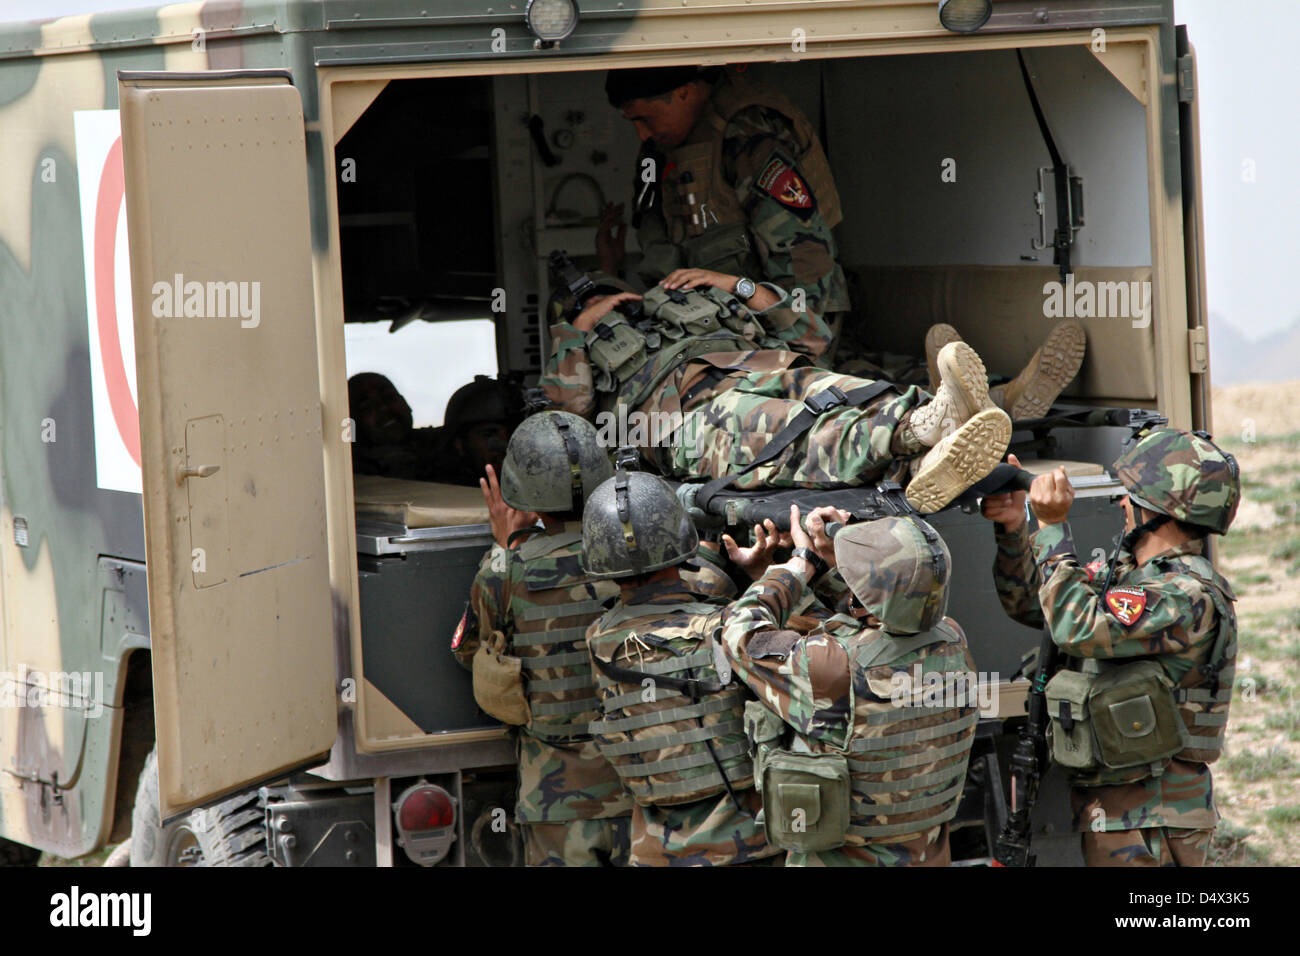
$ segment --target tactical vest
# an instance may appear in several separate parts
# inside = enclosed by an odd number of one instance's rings
[[[1063,670],[1046,687],[1053,761],[1074,770],[1073,783],[1082,786],[1112,785],[1136,782],[1163,773],[1172,759],[1196,763],[1213,763],[1222,752],[1235,674],[1236,621],[1231,588],[1203,555],[1186,554],[1154,557],[1149,565],[1153,571],[1187,575],[1201,582],[1216,610],[1217,624],[1207,662],[1189,669],[1174,687],[1165,655],[1093,662],[1093,671]],[[1132,759],[1123,760],[1126,743],[1135,751]],[[1140,585],[1142,578],[1126,578],[1126,583]]]
[[[929,631],[900,638],[878,630],[859,643],[839,640],[836,633],[861,634],[861,623],[838,614],[827,621],[823,630],[846,651],[850,672],[851,726],[839,747],[786,729],[787,749],[763,754],[761,746],[759,759],[765,823],[771,843],[797,851],[832,850],[836,845],[888,842],[938,826],[955,817],[963,788],[978,718],[968,661],[960,633],[944,620]],[[781,832],[796,815],[809,833],[837,801],[815,793],[808,770],[817,759],[828,760],[821,787],[833,793],[835,765],[847,758],[850,800],[843,841],[823,839],[832,835]],[[864,675],[892,681],[891,664],[924,649],[930,649],[905,670],[913,685],[905,703],[858,698],[856,689]],[[961,683],[939,676],[926,683],[926,675],[961,674]],[[814,755],[801,766],[794,763],[800,753]]]
[[[674,370],[703,355],[720,352],[751,350],[757,348],[780,348],[781,343],[767,334],[758,321],[733,295],[714,288],[699,288],[683,293],[654,288],[643,297],[644,317],[634,322],[614,311],[585,334],[585,343],[602,412],[622,403],[633,409],[644,403]]]
[[[589,722],[597,716],[597,702],[585,637],[589,624],[605,610],[605,602],[617,595],[617,588],[609,582],[592,581],[580,574],[560,574],[551,556],[560,549],[581,546],[582,532],[567,532],[530,537],[515,551],[523,565],[524,584],[529,593],[530,606],[513,611],[514,631],[511,641],[515,653],[522,661],[525,691],[532,717],[526,732],[549,743],[589,737]],[[595,589],[599,598],[573,600],[572,593],[585,586]]]
[[[840,202],[827,158],[812,125],[785,96],[729,73],[717,82],[701,116],[683,145],[666,152],[667,169],[663,177],[662,202],[670,240],[682,250],[685,266],[751,276],[762,272],[751,245],[744,211],[723,174],[723,144],[725,128],[732,117],[745,108],[763,105],[780,113],[792,124],[799,154],[788,158],[796,164],[811,190],[823,218],[831,228],[842,220]]]
[[[1171,569],[1190,575],[1202,583],[1215,606],[1218,616],[1218,625],[1210,656],[1205,665],[1188,671],[1174,692],[1180,715],[1191,739],[1191,745],[1176,756],[1181,760],[1210,764],[1219,758],[1222,752],[1234,682],[1237,645],[1237,625],[1234,606],[1235,596],[1227,582],[1203,555],[1179,555],[1165,559],[1155,559]]]
[[[743,727],[743,701],[741,688],[719,680],[712,633],[720,621],[722,606],[701,603],[619,606],[601,618],[596,627],[603,635],[643,618],[646,628],[633,630],[610,651],[599,638],[592,645],[602,716],[590,726],[602,754],[614,765],[623,784],[639,804],[665,806],[693,802],[717,795],[730,787],[735,790],[751,787],[754,777]],[[625,672],[611,678],[602,668],[602,664]]]

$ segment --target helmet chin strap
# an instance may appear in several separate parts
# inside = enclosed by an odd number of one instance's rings
[[[1150,532],[1154,531],[1172,519],[1167,515],[1156,513],[1124,535],[1111,555],[1108,564],[1106,577],[1102,587],[1102,594],[1109,590],[1118,560],[1123,552],[1131,552],[1143,536]],[[1145,514],[1148,510],[1133,504],[1134,509]]]

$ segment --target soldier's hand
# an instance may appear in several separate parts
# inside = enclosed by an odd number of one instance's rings
[[[710,270],[695,268],[684,268],[675,270],[662,280],[661,285],[666,289],[679,289],[687,290],[701,286],[710,286],[728,292],[733,290],[739,277]]]
[[[611,276],[617,276],[625,259],[625,242],[627,226],[623,219],[624,211],[624,204],[606,203],[602,210],[595,238],[595,247],[600,260],[602,271]]]
[[[981,509],[983,516],[989,520],[1003,525],[1007,531],[1016,532],[1026,521],[1025,506],[1027,491],[1015,491],[990,495],[983,498]],[[1016,455],[1012,454],[1008,456],[1008,463],[1017,468],[1022,467]]]
[[[747,548],[741,548],[730,535],[724,534],[721,539],[729,558],[744,570],[750,578],[756,580],[764,574],[772,563],[775,551],[782,546],[781,541],[785,536],[778,532],[774,522],[767,518],[764,523],[754,525],[754,545]]]
[[[479,480],[481,490],[488,509],[490,522],[495,542],[504,547],[509,547],[509,538],[515,531],[533,526],[540,519],[537,513],[520,511],[509,506],[503,499],[495,471],[492,465],[487,465],[485,469],[486,477]]]
[[[848,523],[852,517],[849,512],[829,506],[821,506],[811,512],[805,522],[810,533],[813,550],[831,567],[835,567],[835,558],[833,540],[826,532],[826,525],[831,522]]]
[[[1063,466],[1059,466],[1054,471],[1035,478],[1030,488],[1029,497],[1030,506],[1041,525],[1062,523],[1067,520],[1068,514],[1075,495],[1074,490]]]
[[[642,299],[639,294],[628,292],[621,292],[610,295],[592,297],[587,306],[573,321],[574,327],[585,332],[593,328],[622,302]]]

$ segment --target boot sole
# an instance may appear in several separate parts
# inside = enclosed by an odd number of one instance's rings
[[[950,343],[938,356],[937,363],[942,379],[952,386],[954,392],[966,406],[962,411],[962,419],[968,420],[979,412],[993,407],[989,397],[987,371],[977,352],[967,343],[960,341],[954,344]]]
[[[929,391],[933,394],[938,388],[941,382],[937,359],[939,351],[946,345],[952,342],[962,341],[961,336],[953,326],[945,323],[939,323],[932,326],[927,332],[925,339],[925,350],[929,380]]]
[[[952,435],[929,453],[935,460],[924,466],[910,482],[906,490],[906,500],[919,512],[927,515],[941,510],[974,484],[988,475],[1001,461],[1010,442],[1012,427],[1010,418],[1001,409],[986,409],[973,417]]]
[[[1086,351],[1086,335],[1082,326],[1076,323],[1064,323],[1054,328],[1040,350],[1039,360],[1023,390],[1008,411],[1014,420],[1042,417],[1048,413],[1054,401],[1078,374]]]

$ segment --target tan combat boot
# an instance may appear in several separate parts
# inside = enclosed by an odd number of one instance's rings
[[[981,411],[995,407],[990,400],[985,366],[973,348],[962,340],[944,345],[935,358],[940,382],[931,401],[912,410],[905,423],[920,446],[934,446],[961,427],[967,420]]]
[[[941,378],[937,361],[939,352],[949,343],[962,341],[961,336],[953,326],[945,323],[939,323],[930,327],[925,338],[925,349],[929,381],[929,390],[932,394],[937,391],[941,384]]]
[[[990,389],[990,396],[993,402],[1009,413],[1012,419],[1017,421],[1044,416],[1065,387],[1075,378],[1081,366],[1086,351],[1086,335],[1082,322],[1067,320],[1057,324],[1020,373],[1011,382]]]
[[[906,500],[921,514],[930,514],[942,509],[974,484],[988,475],[1001,461],[1009,444],[1012,432],[1011,420],[1005,412],[996,408],[989,408],[979,412],[929,450],[924,456],[913,463],[914,473],[906,488]]]

